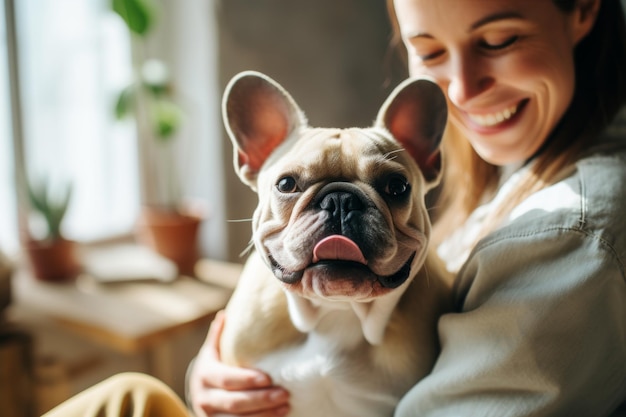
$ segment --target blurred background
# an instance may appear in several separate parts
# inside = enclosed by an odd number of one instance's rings
[[[257,197],[235,177],[232,166],[232,148],[223,128],[220,105],[225,84],[240,70],[261,70],[282,84],[295,98],[313,126],[370,126],[382,101],[405,74],[402,62],[390,48],[390,29],[383,0],[1,0],[0,16],[0,260],[0,276],[4,274],[0,292],[0,416],[35,416],[68,396],[117,371],[135,370],[157,374],[182,394],[185,367],[200,345],[212,316],[226,301],[250,238],[250,219]],[[165,263],[140,248],[161,253],[138,234],[146,207],[178,210],[182,207],[199,215],[200,223],[194,240],[203,269],[187,271],[182,263]],[[55,277],[40,279],[29,253],[58,238],[76,245],[74,268]]]

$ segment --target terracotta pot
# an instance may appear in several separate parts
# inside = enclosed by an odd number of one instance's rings
[[[194,275],[194,267],[199,258],[198,239],[199,228],[203,220],[203,216],[193,213],[184,213],[152,207],[143,207],[137,229],[137,238],[139,242],[151,248],[156,252],[173,261],[181,274]]]
[[[24,244],[32,272],[34,277],[42,281],[51,282],[66,282],[71,281],[81,272],[81,267],[76,256],[76,246],[75,242],[64,239],[57,239],[55,240],[29,240]]]

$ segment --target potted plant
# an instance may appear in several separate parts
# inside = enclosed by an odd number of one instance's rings
[[[64,219],[70,202],[72,186],[68,184],[60,188],[56,194],[46,178],[36,182],[29,181],[27,185],[30,205],[32,212],[43,227],[36,228],[28,231],[24,245],[33,275],[40,280],[50,282],[63,282],[71,280],[80,272],[81,268],[76,256],[75,242],[65,238],[62,233],[61,226]]]
[[[184,112],[175,99],[175,93],[167,64],[160,60],[147,57],[147,45],[158,15],[157,3],[150,0],[112,0],[112,9],[122,18],[130,32],[133,52],[134,81],[121,91],[116,101],[115,112],[117,118],[133,117],[136,123],[139,143],[143,191],[142,196],[142,208],[138,222],[137,233],[138,240],[174,262],[182,274],[192,274],[198,255],[197,234],[203,218],[201,213],[193,210],[183,201],[176,156],[175,141],[184,120]]]

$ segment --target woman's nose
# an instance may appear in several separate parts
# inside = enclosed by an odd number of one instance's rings
[[[494,85],[495,81],[489,70],[489,65],[480,57],[459,56],[449,62],[448,87],[448,97],[455,105],[462,105],[488,90]]]

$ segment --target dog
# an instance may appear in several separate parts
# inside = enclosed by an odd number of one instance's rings
[[[262,369],[270,374],[274,382],[290,390],[291,417],[326,416],[390,416],[400,398],[432,369],[439,350],[436,328],[438,317],[449,309],[450,287],[436,256],[427,256],[431,226],[423,198],[439,181],[442,163],[440,144],[447,118],[446,99],[437,85],[426,79],[408,79],[396,88],[382,106],[372,128],[312,128],[294,99],[280,84],[262,73],[247,71],[234,76],[225,90],[222,109],[225,127],[234,147],[234,167],[240,179],[258,194],[259,202],[252,219],[254,250],[246,262],[242,275],[226,308],[226,321],[220,341],[220,354],[224,363]]]

